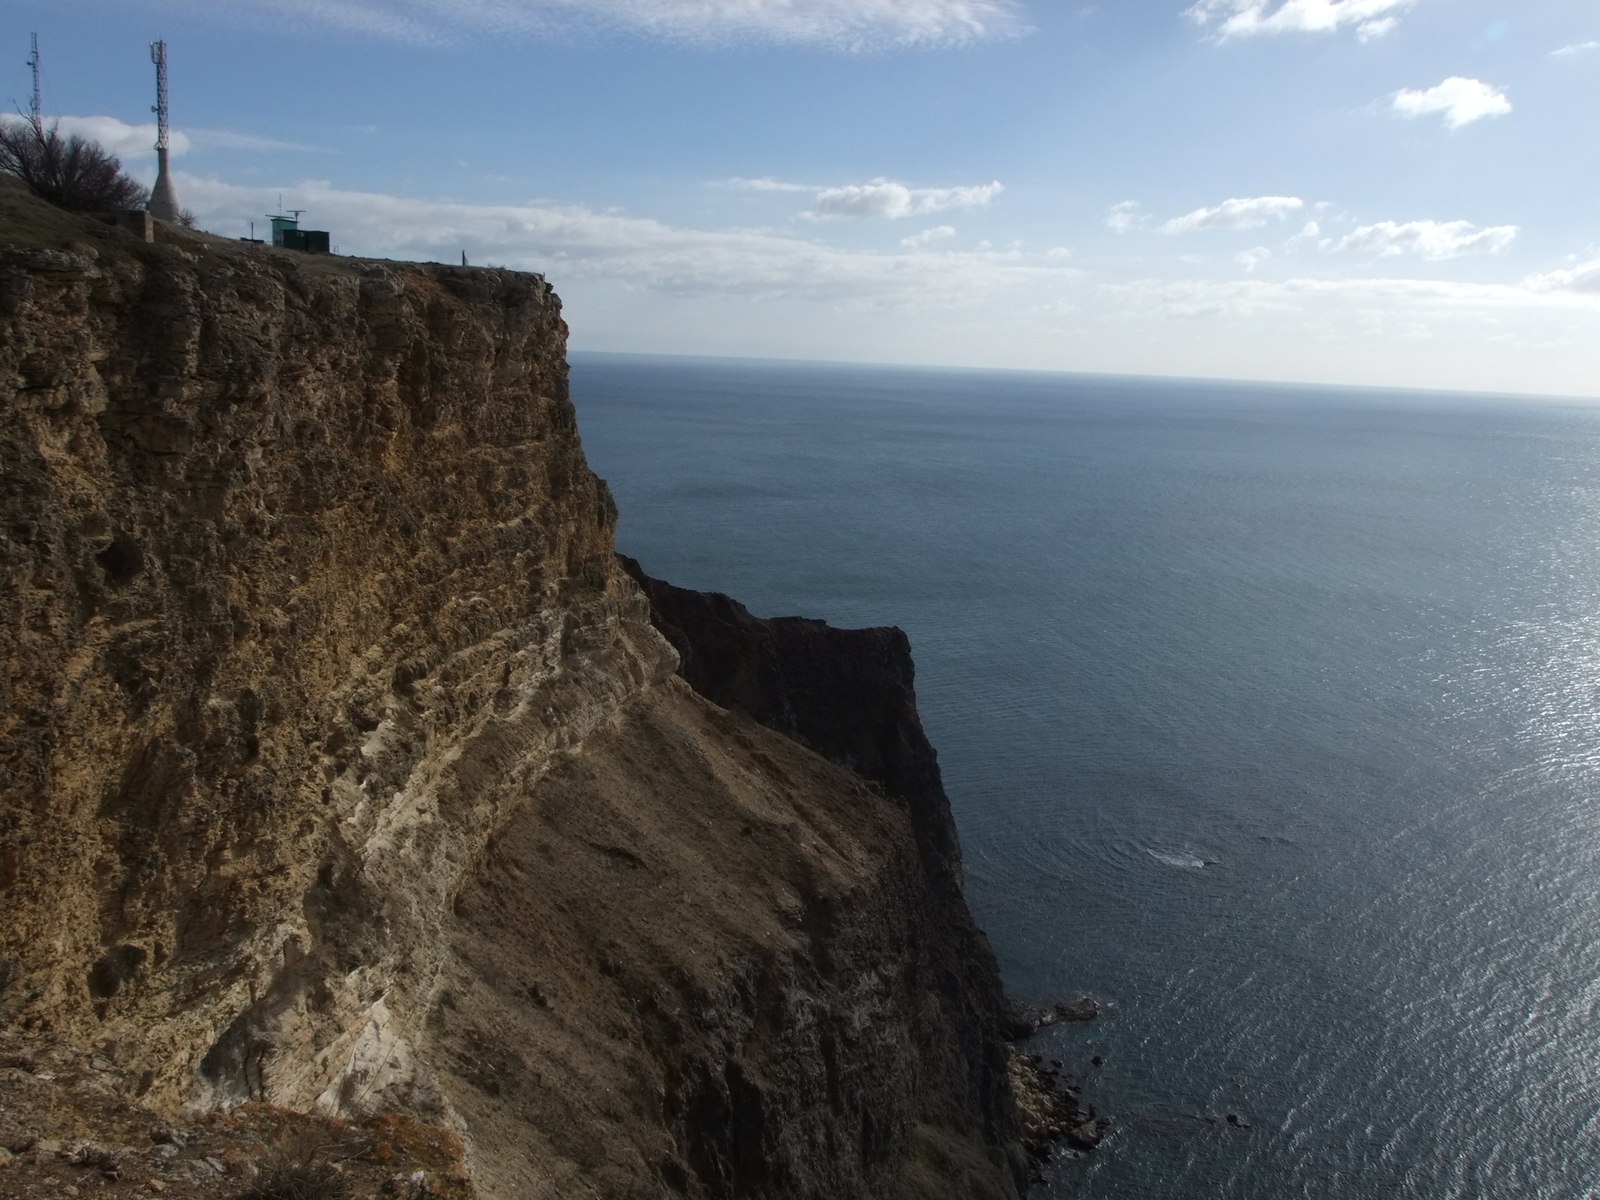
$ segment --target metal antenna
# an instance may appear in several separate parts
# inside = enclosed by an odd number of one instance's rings
[[[169,140],[166,43],[158,40],[150,46],[151,61],[156,65],[157,83],[157,104],[150,110],[158,116],[158,138],[155,146],[158,156],[158,173],[148,204],[148,210],[153,217],[166,221],[178,221],[183,216],[169,172]]]
[[[159,152],[169,150],[168,118],[167,67],[166,46],[164,40],[151,44],[151,58],[156,67],[157,77],[157,104],[150,110],[158,116],[158,138],[155,147]]]
[[[36,132],[42,130],[42,109],[40,75],[40,58],[36,31],[31,38],[31,55],[27,65],[32,69],[32,92],[30,108],[30,120]]]

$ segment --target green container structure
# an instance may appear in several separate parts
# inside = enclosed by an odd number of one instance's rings
[[[310,253],[330,254],[329,231],[305,230],[299,228],[299,215],[305,210],[291,210],[293,215],[277,214],[268,214],[271,221],[272,244],[278,247]]]

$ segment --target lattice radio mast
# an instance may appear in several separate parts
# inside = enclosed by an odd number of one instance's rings
[[[175,221],[179,219],[180,209],[168,169],[169,141],[166,44],[163,40],[151,44],[151,58],[156,67],[157,85],[157,104],[150,110],[158,116],[158,137],[155,147],[158,154],[158,174],[149,203],[149,213],[160,220]]]
[[[37,32],[31,34],[31,55],[27,65],[32,69],[32,91],[30,107],[30,121],[36,133],[42,133],[42,105],[40,75],[40,59]]]

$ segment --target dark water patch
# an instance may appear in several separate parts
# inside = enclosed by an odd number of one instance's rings
[[[912,638],[923,718],[939,753],[965,845],[969,899],[1000,953],[1009,987],[1027,997],[1091,994],[1111,1002],[1114,1019],[1043,1031],[1040,1047],[1084,1079],[1085,1099],[1119,1120],[1099,1154],[1057,1163],[1052,1194],[1097,1197],[1586,1197],[1600,1175],[1600,1079],[1593,1034],[1600,1011],[1600,513],[1600,412],[1529,401],[1041,375],[578,357],[572,378],[587,450],[619,497],[621,548],[673,583],[731,593],[759,614],[799,613],[843,625],[900,624]]]

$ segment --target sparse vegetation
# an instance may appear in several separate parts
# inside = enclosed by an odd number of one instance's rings
[[[346,1200],[350,1193],[349,1184],[342,1171],[326,1157],[326,1142],[308,1133],[288,1137],[258,1163],[258,1175],[244,1191],[242,1200]]]
[[[72,135],[63,137],[55,123],[47,126],[22,119],[0,121],[0,171],[19,179],[32,193],[68,211],[97,212],[142,208],[148,199],[145,189],[122,171],[119,159],[95,142]]]

